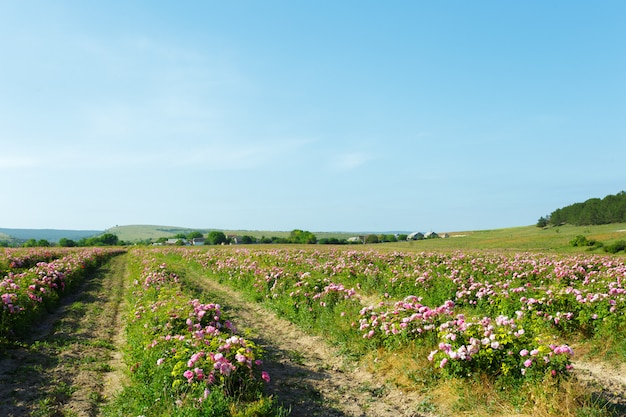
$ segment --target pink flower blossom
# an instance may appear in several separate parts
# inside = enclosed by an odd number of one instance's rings
[[[269,374],[265,371],[262,371],[261,376],[261,377],[264,381],[268,383],[270,382],[270,378]]]

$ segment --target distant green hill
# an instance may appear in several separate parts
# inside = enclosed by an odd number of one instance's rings
[[[58,242],[61,238],[65,238],[73,240],[79,240],[83,238],[89,237],[101,234],[103,231],[91,230],[72,230],[50,229],[22,229],[0,228],[0,240],[14,240],[25,241],[31,239],[40,240],[44,239],[50,242]],[[7,238],[4,237],[5,234]]]
[[[208,233],[209,229],[195,229],[171,226],[153,225],[126,225],[122,226],[116,226],[105,230],[104,233],[110,233],[116,235],[121,241],[133,242],[149,240],[156,240],[163,237],[168,238],[175,236],[177,234],[182,233],[186,234],[192,231],[199,231],[204,234]]]
[[[583,236],[607,244],[620,240],[626,239],[626,223],[591,226],[573,226],[569,225],[542,228],[534,226],[527,226],[488,230],[460,231],[448,231],[448,238],[428,239],[417,241],[375,244],[366,246],[377,249],[430,251],[431,250],[497,250],[520,251],[561,252],[582,252],[591,250],[591,248],[574,247],[569,243],[577,236]],[[229,230],[217,229],[188,228],[169,226],[147,225],[132,225],[128,226],[117,226],[104,231],[117,235],[120,240],[131,242],[145,241],[149,239],[155,241],[161,237],[168,238],[180,233],[187,234],[192,231],[198,231],[206,235],[212,230],[219,230],[228,235],[248,235],[256,238],[267,237],[289,237],[290,231]],[[322,232],[312,231],[318,239],[329,238],[347,239],[348,237],[369,234],[365,232]],[[593,253],[604,254],[603,249],[595,249]]]
[[[279,237],[284,238],[289,237],[291,231],[271,231],[249,230],[232,230],[218,229],[196,228],[189,228],[173,226],[153,225],[127,225],[123,226],[116,226],[103,231],[107,233],[115,234],[121,241],[134,242],[150,240],[156,241],[160,238],[170,238],[178,234],[187,234],[193,231],[197,231],[206,236],[210,231],[214,230],[221,231],[228,235],[236,235],[241,236],[245,235],[252,236],[256,238],[267,237]],[[365,233],[351,232],[318,232],[312,231],[318,239],[334,237],[340,239],[346,239],[352,236]]]

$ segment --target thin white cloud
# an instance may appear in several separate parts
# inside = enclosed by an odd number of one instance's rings
[[[13,169],[20,169],[37,167],[40,163],[37,157],[31,156],[22,156],[16,155],[12,156],[8,156],[0,156],[0,170]]]
[[[211,171],[236,171],[253,169],[263,166],[268,166],[289,159],[301,152],[302,148],[312,141],[304,139],[283,139],[261,141],[253,143],[243,143],[239,141],[227,141],[189,140],[127,143],[118,142],[94,141],[76,146],[62,146],[48,147],[30,152],[30,156],[0,156],[0,169],[37,168],[58,170],[89,169],[141,170],[178,169],[197,169]]]
[[[365,153],[359,152],[349,152],[351,153],[337,154],[333,157],[331,162],[333,167],[338,170],[345,171],[353,170],[362,166],[374,158],[370,155]]]
[[[201,167],[208,170],[243,170],[266,166],[296,153],[311,141],[303,139],[285,139],[281,140],[264,141],[253,143],[219,142],[198,146],[193,149],[178,148],[173,152],[154,154],[155,159],[160,159],[164,164],[167,160],[171,165],[183,167]]]

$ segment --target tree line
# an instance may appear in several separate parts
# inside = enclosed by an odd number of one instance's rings
[[[552,226],[556,226],[564,224],[579,225],[596,225],[626,222],[626,192],[622,191],[614,195],[608,195],[602,199],[598,198],[593,198],[581,203],[577,203],[561,208],[554,210],[549,216],[540,218],[537,224],[538,227]]]
[[[46,239],[36,239],[32,238],[24,241],[17,239],[6,240],[0,241],[0,247],[51,247],[55,246],[64,247],[81,247],[104,246],[109,246],[126,245],[127,243],[119,240],[118,236],[108,233],[102,235],[86,238],[82,238],[76,241],[68,238],[62,238],[57,242],[51,242]]]

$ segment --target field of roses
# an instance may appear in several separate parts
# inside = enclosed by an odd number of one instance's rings
[[[625,360],[626,266],[623,259],[603,256],[484,253],[409,253],[349,250],[253,249],[243,248],[215,250],[180,249],[171,250],[200,268],[206,276],[238,289],[309,331],[324,335],[350,353],[362,355],[373,350],[398,349],[408,345],[417,346],[430,363],[432,375],[439,380],[484,377],[501,384],[518,384],[566,380],[570,374],[573,345],[585,342],[604,359]]]
[[[186,266],[158,251],[133,250],[129,254],[129,268],[133,279],[128,300],[129,307],[126,319],[126,346],[124,350],[124,360],[130,367],[130,382],[108,407],[104,415],[117,416],[145,415],[150,416],[279,416],[285,413],[273,400],[263,394],[263,387],[271,377],[262,367],[262,352],[253,342],[238,335],[235,325],[224,314],[220,305],[205,299],[207,294],[199,294],[185,278]]]
[[[26,331],[29,325],[33,323],[49,309],[53,308],[66,290],[78,283],[106,261],[111,256],[122,252],[118,249],[85,248],[76,249],[20,248],[18,249],[3,249],[0,253],[0,327],[0,341],[9,340]]]
[[[346,354],[375,368],[397,353],[400,368],[409,370],[416,390],[428,391],[444,384],[493,385],[498,392],[523,392],[534,385],[554,396],[551,415],[557,414],[562,391],[571,391],[572,360],[578,347],[600,359],[617,362],[626,360],[626,265],[622,257],[590,255],[548,255],[532,253],[473,252],[435,253],[390,252],[347,248],[175,247],[127,250],[129,286],[126,304],[124,359],[130,370],[129,382],[104,411],[106,416],[149,415],[188,416],[280,416],[288,413],[262,389],[272,376],[263,370],[263,352],[254,342],[239,335],[220,305],[198,290],[190,276],[211,279],[235,289],[311,333],[321,334]],[[99,248],[33,249],[0,250],[0,340],[14,339],[59,302],[60,297],[120,250]],[[511,401],[513,410],[537,415],[527,404],[538,400],[535,392]]]

